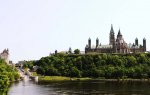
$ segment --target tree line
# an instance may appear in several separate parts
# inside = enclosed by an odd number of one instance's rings
[[[15,67],[11,65],[9,65],[2,59],[0,59],[0,95],[5,95],[5,93],[7,93],[10,82],[17,80],[21,77],[20,76]]]
[[[49,76],[58,76],[77,77],[83,77],[102,78],[111,79],[116,78],[114,79],[123,78],[131,78],[135,79],[148,78],[150,77],[150,54],[146,54],[142,53],[138,54],[83,54],[85,55],[79,54],[69,54],[59,53],[46,57],[44,57],[37,61],[27,62],[27,64],[25,66],[30,68],[31,70],[34,65],[36,65],[40,68],[37,69],[37,73],[42,75]]]

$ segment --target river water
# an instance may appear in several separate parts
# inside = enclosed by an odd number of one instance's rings
[[[72,81],[58,82],[40,83],[36,83],[32,81],[28,80],[27,81],[23,81],[17,82],[12,84],[9,90],[8,95],[150,95],[150,83],[146,82],[110,82],[94,81]]]

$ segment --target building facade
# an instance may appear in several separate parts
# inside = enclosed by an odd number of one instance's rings
[[[0,58],[4,60],[5,60],[6,63],[9,64],[9,50],[8,49],[4,49],[2,53],[0,53]]]
[[[98,53],[124,53],[122,54],[129,53],[135,53],[142,52],[146,52],[146,40],[144,37],[143,41],[143,45],[140,45],[138,42],[138,38],[135,39],[135,43],[131,44],[127,44],[125,41],[121,32],[119,28],[119,30],[116,39],[115,36],[114,30],[112,24],[111,27],[109,37],[109,44],[105,45],[101,45],[99,42],[99,41],[98,37],[96,40],[96,44],[95,46],[91,46],[91,40],[89,37],[88,42],[88,43],[85,48],[85,53],[97,52]]]

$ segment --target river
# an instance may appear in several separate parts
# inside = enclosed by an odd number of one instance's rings
[[[8,94],[9,95],[150,95],[150,83],[146,82],[110,82],[94,81],[74,81],[58,82],[40,83],[36,83],[32,81],[28,80],[26,81],[22,81],[13,83],[10,87]]]

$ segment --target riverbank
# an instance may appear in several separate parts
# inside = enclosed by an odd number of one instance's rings
[[[49,82],[54,81],[79,81],[94,80],[103,81],[110,82],[108,81],[113,82],[113,81],[115,82],[119,81],[117,82],[150,82],[150,78],[144,78],[146,79],[142,78],[144,79],[138,79],[126,78],[122,79],[124,78],[120,79],[122,78],[114,79],[107,79],[103,77],[96,78],[84,77],[81,78],[73,77],[57,76],[42,76],[36,73],[37,72],[32,72],[33,77],[34,76],[38,76],[38,80],[39,82],[42,81],[51,81]]]
[[[73,77],[75,78],[61,76],[39,76],[39,80],[37,81],[73,81],[82,80],[80,81],[87,80],[92,80],[92,78],[87,78],[89,77],[83,78],[77,78]]]
[[[150,82],[150,79],[129,79],[131,78],[127,79],[111,79],[97,78],[90,78],[86,77],[84,78],[80,78],[72,77],[74,78],[69,77],[59,76],[39,76],[39,81],[38,79],[39,83],[41,81],[45,81],[49,82],[54,81],[79,81],[94,80],[108,82]]]

